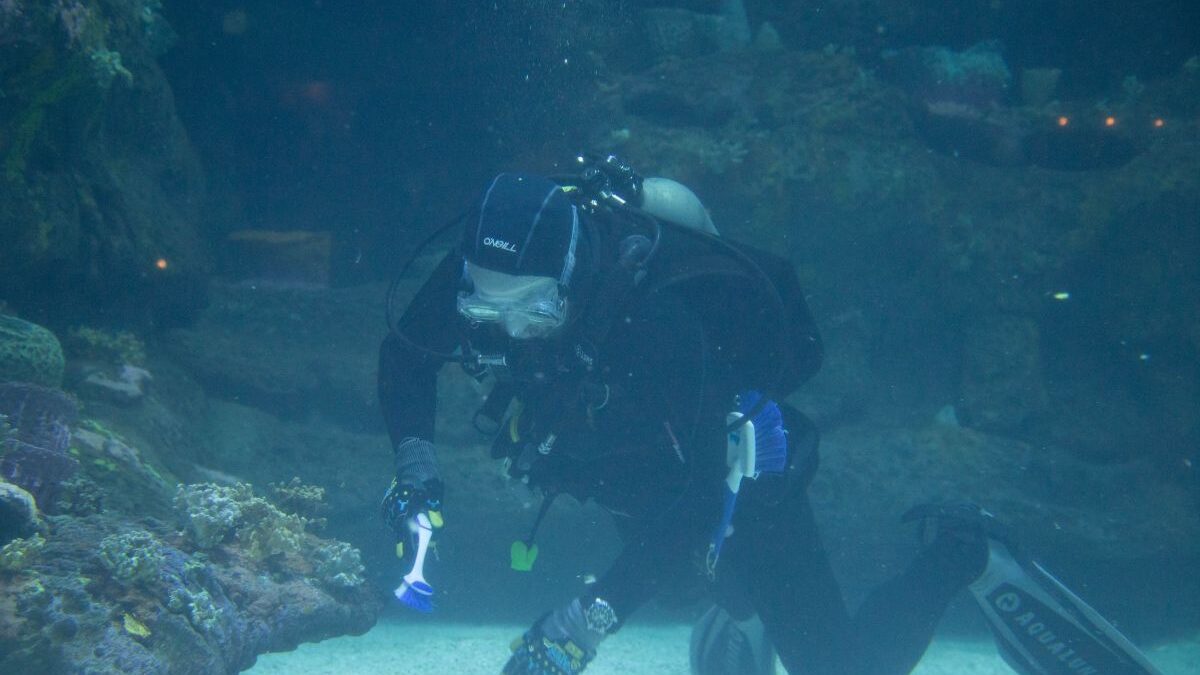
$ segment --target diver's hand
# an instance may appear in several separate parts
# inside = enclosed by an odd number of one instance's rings
[[[428,514],[431,522],[435,528],[440,527],[443,490],[443,485],[439,474],[434,446],[428,441],[410,436],[402,440],[395,449],[395,478],[385,493],[380,507],[383,520],[397,535],[399,541],[403,541],[411,532],[409,521],[416,514],[424,512]]]
[[[502,670],[502,675],[576,675],[582,672],[594,656],[594,652],[588,652],[569,640],[553,640],[546,636],[535,626],[511,644],[513,653]]]
[[[411,533],[409,521],[419,513],[426,513],[435,528],[440,527],[442,523],[441,515],[443,488],[440,479],[431,479],[416,485],[406,477],[397,476],[386,491],[380,506],[381,516],[386,524],[394,531],[399,541],[405,540]]]
[[[503,670],[504,675],[576,675],[582,672],[594,657],[600,643],[617,625],[616,615],[605,600],[598,598],[591,599],[585,608],[581,600],[577,598],[566,605],[546,615],[511,645],[513,653]]]

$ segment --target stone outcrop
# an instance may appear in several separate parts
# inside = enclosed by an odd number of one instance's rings
[[[106,309],[134,321],[152,319],[169,322],[189,313],[200,301],[198,280],[205,276],[209,264],[196,226],[204,199],[204,176],[176,113],[170,87],[156,61],[175,38],[157,3],[138,0],[66,0],[52,3],[15,0],[0,7],[0,87],[6,94],[0,117],[0,261],[0,296],[16,307],[55,325]]]

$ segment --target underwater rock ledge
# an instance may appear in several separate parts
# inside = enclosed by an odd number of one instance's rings
[[[381,607],[377,594],[348,568],[357,565],[357,557],[342,555],[350,548],[303,532],[303,518],[273,510],[277,518],[293,518],[302,524],[285,548],[277,542],[240,536],[241,529],[260,534],[249,516],[264,517],[265,500],[251,497],[249,486],[239,487],[247,505],[245,525],[225,533],[210,548],[201,550],[192,537],[155,518],[130,519],[104,512],[85,516],[47,516],[45,534],[11,541],[0,550],[0,672],[34,672],[235,673],[250,667],[260,653],[290,649],[301,643],[344,634],[362,634],[374,624]]]

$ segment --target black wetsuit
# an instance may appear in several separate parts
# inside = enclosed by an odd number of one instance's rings
[[[446,353],[463,344],[464,330],[474,349],[508,351],[512,362],[527,361],[509,373],[523,408],[521,423],[534,443],[551,431],[556,436],[550,454],[538,456],[529,472],[532,484],[596,500],[616,515],[625,543],[620,556],[590,592],[607,600],[623,622],[639,606],[684,576],[700,578],[706,546],[719,520],[725,472],[725,417],[744,382],[733,357],[747,326],[731,321],[727,326],[702,318],[711,310],[712,296],[686,297],[672,287],[640,294],[615,316],[605,340],[586,356],[595,369],[585,375],[574,353],[575,335],[541,346],[541,357],[529,357],[530,344],[515,345],[488,326],[469,331],[454,311],[462,261],[453,254],[441,264],[410,305],[400,323],[402,331],[430,349]],[[805,417],[784,407],[789,436],[789,474],[744,484],[734,522],[735,533],[725,544],[717,574],[717,599],[737,618],[756,610],[790,673],[905,673],[918,661],[947,602],[967,582],[953,551],[928,550],[907,574],[878,590],[853,619],[847,612],[820,541],[804,487],[816,465],[817,432]],[[381,347],[379,378],[380,403],[394,445],[408,436],[434,440],[436,374],[444,363],[391,334]],[[811,316],[801,299],[788,309],[794,343],[801,352],[792,367],[795,381],[807,380],[820,364],[821,348]]]

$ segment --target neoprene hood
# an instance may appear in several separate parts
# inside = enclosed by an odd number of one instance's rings
[[[529,174],[502,173],[493,179],[484,192],[476,219],[465,224],[461,252],[472,263],[490,270],[516,276],[537,276],[555,278],[563,286],[568,286],[575,268],[577,252],[582,234],[577,209],[562,188],[545,177]]]

